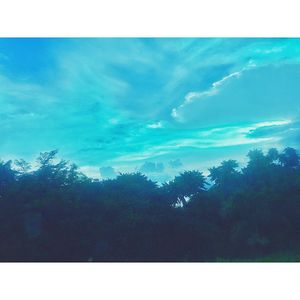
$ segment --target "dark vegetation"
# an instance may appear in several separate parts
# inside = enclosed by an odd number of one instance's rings
[[[79,172],[76,167],[63,160],[59,161],[55,158],[58,151],[41,153],[38,159],[39,167],[34,170],[23,160],[0,162],[0,261],[244,261],[284,260],[284,253],[295,253],[296,261],[300,256],[300,171],[299,157],[293,148],[287,148],[281,153],[272,148],[266,154],[259,150],[250,151],[248,155],[249,161],[245,168],[239,169],[236,161],[232,160],[224,161],[220,166],[211,168],[208,179],[199,171],[187,171],[180,174],[171,181],[159,186],[141,173],[121,174],[115,179],[101,181],[88,178]]]

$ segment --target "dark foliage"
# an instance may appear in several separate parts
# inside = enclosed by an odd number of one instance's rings
[[[33,170],[31,166],[23,160],[0,162],[0,261],[189,261],[250,260],[285,251],[300,251],[300,172],[299,157],[295,149],[286,147],[281,154],[274,147],[265,154],[259,150],[250,151],[248,155],[249,160],[246,167],[239,169],[237,162],[233,160],[223,161],[220,166],[211,168],[208,179],[199,171],[185,171],[161,186],[140,173],[120,174],[114,179],[100,181],[91,179],[80,173],[75,165],[63,160],[56,159],[57,151],[41,153],[37,160],[39,167]]]

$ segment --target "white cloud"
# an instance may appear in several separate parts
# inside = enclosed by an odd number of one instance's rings
[[[250,131],[263,127],[288,124],[292,121],[288,120],[278,120],[276,121],[270,121],[248,124],[250,125],[236,126],[232,126],[213,128],[208,130],[190,131],[187,130],[184,138],[178,138],[164,143],[160,145],[156,145],[148,148],[147,150],[134,153],[116,158],[115,161],[139,161],[160,156],[169,155],[184,148],[203,149],[210,149],[223,147],[247,145],[263,143],[276,142],[280,139],[277,136],[273,137],[254,138],[248,136]]]
[[[216,82],[215,81],[212,85],[213,88],[216,88],[220,86],[226,82],[224,81],[226,81],[231,78],[234,77],[239,77],[242,73],[242,71],[237,71],[239,72],[234,72],[226,76],[220,80]]]
[[[210,88],[208,90],[199,92],[195,92],[195,91],[187,93],[182,104],[180,104],[177,108],[173,108],[171,112],[171,116],[178,121],[183,121],[183,119],[180,115],[178,111],[187,105],[193,102],[203,98],[212,96],[217,94],[222,86],[228,81],[233,78],[239,78],[242,74],[245,71],[253,68],[257,66],[256,65],[254,61],[250,60],[245,67],[243,67],[240,71],[236,71],[227,75],[219,80],[212,83]]]
[[[213,83],[212,84],[210,88],[206,91],[198,92],[189,92],[185,97],[183,103],[176,108],[172,108],[171,116],[178,121],[182,121],[183,120],[180,116],[179,114],[179,110],[191,103],[202,98],[207,97],[213,96],[219,92],[219,88],[227,81],[232,78],[236,77],[240,77],[243,71],[244,70],[240,70],[242,71],[234,72],[224,77],[220,80]]]
[[[157,122],[152,124],[147,125],[148,128],[157,129],[158,128],[162,128],[163,126],[161,122]]]
[[[171,114],[172,117],[176,119],[180,118],[179,117],[178,112],[177,114],[177,109],[175,108],[173,108]]]
[[[91,178],[98,179],[100,178],[100,175],[99,168],[95,166],[91,166],[87,165],[88,166],[81,166],[78,170],[87,176]]]

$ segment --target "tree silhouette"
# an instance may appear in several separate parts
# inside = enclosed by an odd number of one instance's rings
[[[187,203],[187,199],[198,193],[202,193],[205,189],[206,181],[204,176],[201,172],[193,170],[195,171],[186,171],[177,176],[171,181],[164,186],[166,191],[173,199],[173,204],[177,205],[181,205],[185,206]]]
[[[237,186],[239,178],[240,173],[237,171],[238,165],[237,161],[233,160],[226,160],[228,161],[223,161],[219,167],[214,167],[209,169],[210,174],[208,175],[213,182],[214,180],[215,186],[215,187],[220,189],[227,193],[229,192]]]
[[[11,160],[4,162],[0,160],[0,191],[7,187],[8,187],[8,185],[15,181],[16,176],[16,172],[12,169],[12,162]]]
[[[294,168],[299,167],[299,156],[296,151],[295,149],[288,147],[283,150],[283,151],[284,152],[279,155],[279,160],[282,165],[286,167]]]
[[[225,160],[218,166],[209,169],[208,179],[199,171],[185,171],[176,176],[171,181],[159,184],[151,180],[141,173],[123,173],[112,179],[102,180],[92,179],[82,174],[77,166],[57,157],[57,150],[41,153],[37,160],[38,167],[34,168],[22,159],[13,161],[0,161],[0,261],[200,261],[285,260],[300,261],[300,170],[299,157],[296,149],[286,148],[282,151],[272,148],[265,153],[258,149],[248,152],[248,164],[240,170],[236,160]]]
[[[277,149],[276,148],[272,148],[268,150],[267,157],[270,161],[271,162],[276,162],[279,158],[279,153]]]

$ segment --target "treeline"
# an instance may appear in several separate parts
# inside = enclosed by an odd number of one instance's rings
[[[186,171],[160,186],[141,173],[119,174],[116,179],[102,181],[91,179],[80,173],[75,165],[56,158],[57,151],[41,153],[37,160],[39,167],[33,171],[29,164],[23,160],[0,162],[0,261],[220,261],[252,260],[276,253],[300,252],[300,171],[299,156],[294,148],[286,148],[280,153],[274,148],[265,153],[258,149],[248,152],[248,165],[241,170],[235,160],[223,161],[220,166],[210,168],[208,178],[198,171]]]

